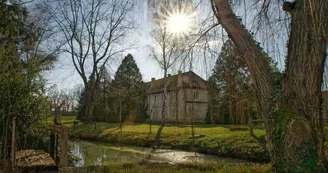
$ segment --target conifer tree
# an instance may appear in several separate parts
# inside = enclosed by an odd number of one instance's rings
[[[236,50],[231,40],[227,40],[222,47],[221,52],[217,60],[212,74],[209,79],[211,96],[211,105],[212,113],[215,114],[216,118],[219,123],[231,123],[229,124],[241,123],[245,124],[248,120],[251,109],[251,105],[250,100],[252,100],[250,82],[249,76],[243,60]]]
[[[134,116],[139,119],[142,118],[139,112],[144,105],[145,97],[145,90],[142,79],[142,76],[138,67],[132,55],[128,54],[123,60],[121,64],[115,74],[114,79],[112,83],[112,91],[115,96],[117,101],[121,102],[121,105],[117,105],[117,113],[122,115],[123,122],[127,115]],[[120,114],[120,109],[122,110]]]

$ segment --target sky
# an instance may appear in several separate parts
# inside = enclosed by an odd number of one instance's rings
[[[162,71],[157,62],[152,58],[151,53],[149,47],[152,43],[150,33],[150,17],[147,8],[147,3],[138,3],[135,17],[136,27],[134,31],[127,37],[127,39],[131,47],[131,49],[125,52],[118,57],[119,60],[112,61],[108,63],[107,67],[113,78],[116,70],[120,64],[123,57],[130,53],[134,58],[139,68],[142,75],[144,81],[150,81],[152,77],[161,78],[163,75]],[[77,85],[81,85],[82,81],[78,73],[74,68],[72,61],[69,54],[60,54],[58,61],[55,63],[55,67],[51,70],[44,73],[44,75],[47,80],[47,86],[49,87],[55,85],[60,90],[67,90],[74,89]],[[213,62],[207,62],[210,67],[205,70],[201,64],[204,62],[196,62],[193,66],[193,71],[194,71],[205,79],[207,78],[210,70],[214,64]],[[175,68],[169,72],[173,74],[177,73],[179,69]],[[140,0],[144,2],[146,1]]]
[[[144,81],[150,81],[151,77],[160,78],[163,76],[162,71],[157,62],[152,58],[149,46],[153,44],[151,40],[150,31],[151,26],[147,1],[143,0],[136,0],[138,2],[134,12],[134,19],[136,24],[136,28],[127,38],[127,45],[129,45],[131,49],[119,55],[118,59],[109,62],[107,66],[112,78],[114,75],[117,68],[120,64],[123,57],[130,53],[134,58],[140,70]],[[69,54],[60,54],[58,61],[55,63],[55,67],[51,70],[44,73],[44,75],[47,81],[47,87],[54,86],[54,85],[60,90],[72,90],[77,86],[82,84],[82,80],[74,68],[72,61]],[[207,54],[205,57],[201,54],[197,54],[198,58],[193,63],[193,68],[192,70],[205,79],[209,77],[211,70],[214,66],[217,54]],[[276,60],[280,69],[283,69],[283,62],[282,57],[284,57],[285,42],[279,42],[270,47],[266,41],[265,43],[266,38],[260,36],[265,34],[263,32],[259,32],[254,36],[264,41],[260,41],[264,47],[267,47],[266,51]],[[197,14],[197,23],[201,22],[205,18],[213,18],[213,13],[208,5],[204,7],[199,7],[195,13]],[[247,14],[247,10],[240,9],[234,9],[237,15],[243,19],[243,23],[251,28],[252,21],[247,19],[252,18],[252,13]],[[221,41],[214,40],[212,45],[219,53],[220,47],[224,39]],[[171,74],[176,74],[179,68],[175,68],[170,71]],[[219,29],[217,30],[222,32],[223,37],[226,39],[225,33]],[[183,71],[188,71],[188,69],[180,69]],[[147,0],[151,2],[155,0]]]
[[[147,46],[149,43],[148,38],[149,40],[148,19],[148,15],[146,10],[138,10],[135,21],[137,26],[133,31],[127,38],[131,47],[132,47],[129,51],[123,52],[125,53],[119,55],[118,59],[109,62],[106,66],[110,72],[112,79],[116,70],[120,64],[122,59],[129,53],[133,56],[136,62],[145,81],[150,80],[151,77],[159,78],[161,73],[160,67],[159,69],[156,63],[149,56],[150,53]],[[77,72],[74,68],[71,58],[69,54],[60,54],[58,61],[55,64],[55,66],[52,70],[45,72],[44,76],[46,77],[47,81],[47,86],[56,85],[58,89],[68,90],[82,84],[82,80]],[[137,9],[145,9],[146,3],[139,3]]]

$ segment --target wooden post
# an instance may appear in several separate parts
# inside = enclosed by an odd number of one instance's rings
[[[15,158],[16,146],[15,141],[16,125],[16,117],[13,118],[12,127],[12,135],[11,150],[11,163],[14,168],[15,165]]]
[[[73,125],[73,131],[75,131],[77,122],[78,121],[74,120]]]
[[[120,131],[122,131],[122,100],[120,97],[120,108],[119,115],[120,127]]]
[[[149,128],[150,128],[149,131],[150,129],[149,133],[152,133],[152,117],[153,107],[150,112],[149,121],[150,125]]]
[[[192,96],[191,94],[192,98],[191,111],[190,113],[191,115],[190,119],[191,117],[191,123],[192,137],[192,147],[196,146],[195,145],[195,139],[194,124],[194,96],[195,98],[194,93],[195,95],[194,91],[195,92],[193,88],[192,92]]]
[[[50,144],[49,149],[49,153],[51,158],[55,160],[55,133],[52,131],[50,131],[50,139],[49,146]]]
[[[60,138],[60,158],[59,169],[64,168],[64,169],[68,167],[68,142],[69,128],[65,126],[60,127],[63,129],[61,129]]]
[[[248,121],[250,134],[252,136],[254,136],[253,129],[253,122],[252,118],[249,118],[249,123]]]
[[[59,172],[68,172],[68,143],[69,127],[60,125],[50,125],[49,128],[51,133],[50,134],[50,151],[49,151],[51,158],[53,158],[57,166],[59,167]],[[59,165],[60,166],[58,166],[58,162],[56,161],[55,154],[55,145],[56,141],[55,137],[55,133],[60,135],[60,145],[59,143],[60,150],[60,154],[59,159],[60,157]]]

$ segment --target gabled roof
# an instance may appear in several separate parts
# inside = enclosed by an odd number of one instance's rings
[[[193,81],[195,81],[198,83],[202,83],[202,85],[199,85],[195,88],[200,89],[207,89],[206,81],[192,71],[189,71],[181,74],[183,79],[182,80],[182,84],[181,88],[192,88],[193,86]],[[164,78],[160,78],[162,79],[159,79],[152,81],[146,83],[147,87],[147,94],[157,93],[164,92]],[[169,91],[173,91],[178,89],[178,74],[165,78],[168,82],[168,85],[167,90]]]

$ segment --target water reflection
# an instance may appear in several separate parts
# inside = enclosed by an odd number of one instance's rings
[[[196,162],[200,163],[209,162],[223,162],[221,161],[230,162],[246,162],[241,160],[229,158],[223,158],[211,155],[207,155],[193,152],[188,152],[175,150],[161,149],[156,149],[141,147],[130,146],[113,144],[101,142],[96,142],[84,141],[81,140],[77,141],[70,141],[71,151],[71,157],[74,160],[71,164],[71,166],[80,167],[84,166],[101,165],[105,165],[117,163],[136,163],[145,162],[143,163],[162,162],[177,163]]]

